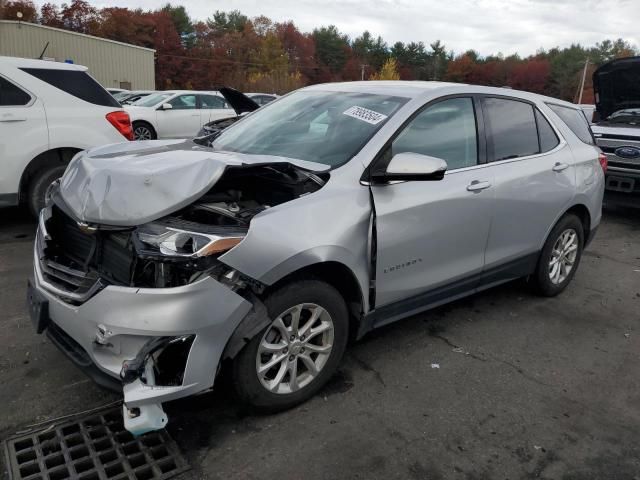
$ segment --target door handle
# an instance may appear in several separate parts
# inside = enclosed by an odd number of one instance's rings
[[[564,170],[569,167],[569,165],[565,163],[562,163],[558,162],[553,166],[552,170],[555,172],[560,172]]]
[[[474,180],[466,187],[468,191],[473,192],[478,192],[488,188],[491,186],[491,182],[485,181]]]
[[[14,122],[25,121],[28,119],[25,117],[21,117],[15,116],[11,114],[5,114],[1,116],[0,117],[0,122]]]

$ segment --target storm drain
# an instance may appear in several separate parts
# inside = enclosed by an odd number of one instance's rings
[[[165,430],[151,432],[136,438],[123,428],[122,411],[118,408],[59,424],[53,424],[45,429],[14,437],[6,441],[5,447],[12,480],[61,480],[65,479],[92,480],[145,480],[168,479],[188,469],[188,464],[179,451],[176,444]]]

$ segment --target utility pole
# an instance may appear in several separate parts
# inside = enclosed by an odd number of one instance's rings
[[[580,85],[580,89],[578,97],[578,104],[581,104],[583,95],[584,87],[586,79],[586,75],[588,67],[589,62],[589,58],[587,57],[585,61],[585,63],[581,81]]]
[[[370,65],[362,64],[361,65],[361,80],[364,80],[365,78],[365,68],[369,66]]]

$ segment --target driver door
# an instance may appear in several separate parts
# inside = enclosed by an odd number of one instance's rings
[[[484,266],[484,256],[490,228],[494,198],[492,171],[479,161],[484,155],[484,142],[479,141],[473,97],[454,97],[430,104],[416,115],[397,135],[380,159],[385,164],[397,153],[410,152],[441,158],[447,162],[448,169],[443,179],[436,181],[409,181],[372,185],[371,190],[375,204],[377,237],[376,282],[376,308],[412,298],[418,304],[427,304],[474,288]]]
[[[158,133],[158,138],[189,138],[195,136],[198,132],[201,126],[200,119],[201,114],[197,104],[197,96],[194,94],[183,94],[177,96],[166,102],[172,105],[172,108],[166,110],[158,109],[157,113]]]

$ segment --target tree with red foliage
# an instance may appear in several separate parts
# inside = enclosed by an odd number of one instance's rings
[[[549,61],[545,59],[528,59],[514,66],[508,84],[514,88],[528,91],[536,93],[544,93],[547,86],[551,69]]]
[[[60,12],[56,4],[50,3],[46,3],[42,5],[40,12],[40,23],[43,25],[56,28],[63,28],[63,23],[60,16]]]
[[[453,60],[449,62],[445,76],[445,80],[449,81],[465,83],[469,83],[473,75],[475,64],[472,58],[468,54],[464,54],[457,57]]]
[[[101,22],[95,34],[101,37],[145,47],[150,48],[154,48],[154,34],[155,26],[151,15],[140,10],[130,10],[126,8],[112,7],[108,7],[101,10]]]
[[[62,4],[62,8],[59,17],[62,23],[62,28],[73,31],[88,34],[92,34],[97,32],[100,21],[98,10],[90,5],[86,0],[74,0],[69,4]]]
[[[190,64],[185,54],[180,36],[176,30],[173,20],[169,14],[160,10],[149,15],[154,27],[153,34],[153,42],[157,57],[156,68],[156,88],[161,89],[173,89],[183,87],[188,87],[189,78],[188,71]]]
[[[280,41],[283,49],[288,58],[289,64],[292,72],[300,71],[305,79],[314,78],[317,67],[315,59],[315,43],[312,37],[307,34],[303,34],[291,21],[283,23],[275,23],[274,30]]]

